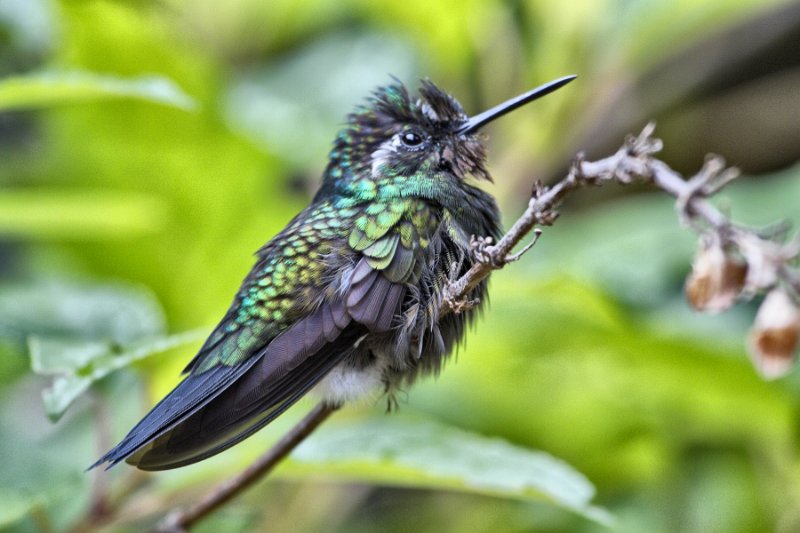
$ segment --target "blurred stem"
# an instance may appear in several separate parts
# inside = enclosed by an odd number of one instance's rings
[[[194,524],[226,503],[260,479],[268,474],[298,445],[304,440],[334,412],[339,409],[340,405],[332,405],[322,402],[316,406],[297,424],[286,433],[276,444],[238,475],[217,486],[197,503],[186,509],[179,509],[172,512],[156,526],[155,531],[172,533],[186,531]]]
[[[94,469],[91,490],[90,506],[88,514],[70,528],[71,532],[78,532],[85,531],[101,523],[111,515],[113,511],[109,496],[108,472],[104,469]],[[109,413],[102,395],[94,393],[92,407],[97,439],[96,438],[98,453],[101,453],[112,445]]]
[[[41,505],[37,505],[31,510],[30,515],[37,528],[40,533],[54,533],[55,531],[46,509]]]
[[[108,495],[108,472],[104,469],[96,468],[94,471],[91,500],[91,506],[89,518],[91,522],[97,522],[101,520],[109,514],[111,510]],[[94,409],[95,426],[97,429],[97,441],[98,453],[101,454],[112,446],[111,436],[110,419],[106,403],[101,397],[96,397],[93,403]]]

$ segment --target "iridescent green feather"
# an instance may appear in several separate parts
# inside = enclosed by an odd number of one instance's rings
[[[340,228],[354,223],[352,219],[359,211],[352,209],[337,209],[328,201],[311,206],[297,217],[287,228],[259,252],[260,259],[244,282],[228,315],[212,334],[213,344],[207,342],[207,349],[201,351],[191,368],[194,373],[202,373],[218,365],[232,366],[242,362],[301,317],[314,305],[313,296],[320,293],[316,289],[322,284],[325,267],[323,259],[341,239]]]

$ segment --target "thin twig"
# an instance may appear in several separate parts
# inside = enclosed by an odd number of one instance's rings
[[[103,469],[95,469],[91,495],[91,505],[89,515],[89,522],[101,522],[111,511],[109,500],[108,472]],[[110,420],[107,404],[104,402],[104,398],[100,397],[95,399],[92,405],[94,406],[93,413],[95,424],[97,428],[97,447],[99,451],[108,450],[112,442]]]
[[[502,268],[508,263],[517,260],[532,247],[531,243],[515,254],[511,251],[537,226],[550,226],[557,217],[559,204],[569,193],[582,186],[613,182],[621,184],[648,183],[676,198],[676,206],[681,221],[699,233],[709,231],[714,233],[726,244],[732,244],[742,253],[761,254],[766,274],[756,281],[753,291],[762,292],[780,281],[792,288],[800,295],[800,285],[797,272],[787,266],[798,254],[791,245],[781,245],[751,229],[738,226],[707,199],[739,176],[738,169],[728,167],[720,156],[709,155],[700,171],[688,180],[653,156],[662,149],[662,142],[653,136],[655,126],[650,122],[637,137],[630,136],[622,147],[612,156],[592,162],[586,161],[581,153],[575,158],[566,177],[548,188],[538,183],[525,211],[496,245],[478,237],[474,264],[463,276],[450,282],[445,289],[439,316],[452,312],[460,312],[470,307],[467,295],[494,270]]]
[[[261,478],[266,475],[298,445],[306,438],[334,412],[340,407],[322,402],[317,405],[298,423],[293,427],[276,444],[238,475],[217,486],[202,499],[187,509],[179,509],[169,514],[155,527],[154,531],[162,533],[173,533],[184,532],[194,524],[227,502]]]

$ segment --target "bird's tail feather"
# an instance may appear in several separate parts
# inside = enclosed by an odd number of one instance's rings
[[[258,364],[219,396],[170,430],[139,449],[125,460],[143,470],[165,470],[192,464],[221,452],[243,440],[268,424],[292,405],[315,385],[350,353],[352,342],[349,335],[344,335],[326,347],[325,353],[318,353],[308,358],[296,368],[276,380],[273,373],[264,380],[247,378],[259,372]]]

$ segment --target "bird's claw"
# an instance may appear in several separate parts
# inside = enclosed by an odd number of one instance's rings
[[[467,311],[471,309],[480,303],[480,299],[476,298],[475,299],[463,298],[457,298],[455,299],[448,299],[447,302],[448,306],[454,314],[459,314]]]
[[[484,264],[488,265],[495,269],[501,268],[504,264],[505,260],[499,257],[494,253],[492,237],[477,237],[473,235],[470,240],[470,247],[471,253],[475,261]]]

